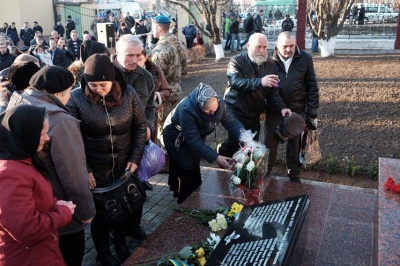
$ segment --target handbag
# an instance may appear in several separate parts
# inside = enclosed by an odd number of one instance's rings
[[[307,126],[306,126],[302,134],[301,135],[301,147],[299,155],[299,160],[303,167],[308,167],[314,164],[320,160],[322,158],[320,148],[319,142],[319,138],[320,130],[309,130]]]
[[[136,175],[132,175],[128,170],[125,174],[105,188],[95,188],[92,190],[94,201],[96,207],[97,215],[102,217],[103,220],[114,223],[126,221],[138,208],[142,206],[146,199],[146,193]]]

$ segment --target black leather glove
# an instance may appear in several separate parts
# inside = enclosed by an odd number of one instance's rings
[[[307,128],[310,130],[317,130],[318,126],[318,124],[317,117],[314,118],[306,117],[305,121],[306,123]]]

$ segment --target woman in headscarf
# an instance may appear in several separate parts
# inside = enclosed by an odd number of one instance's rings
[[[191,92],[189,96],[183,99],[168,116],[164,124],[163,137],[164,143],[170,158],[169,181],[170,190],[174,191],[174,196],[178,197],[178,204],[182,203],[195,189],[201,185],[200,161],[202,157],[210,163],[215,162],[222,168],[226,169],[230,167],[229,158],[220,155],[205,143],[206,137],[215,131],[220,122],[239,142],[240,131],[245,128],[226,107],[222,100],[212,88],[211,86],[200,83],[200,85]]]
[[[20,105],[9,109],[0,114],[0,265],[66,265],[63,259],[58,246],[58,230],[70,222],[76,206],[72,202],[60,201],[55,200],[49,183],[42,174],[44,170],[41,166],[37,153],[49,139],[47,133],[49,129],[48,120],[45,115],[45,108],[25,105]]]

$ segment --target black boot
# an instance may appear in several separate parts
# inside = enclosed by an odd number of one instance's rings
[[[130,256],[131,253],[130,252],[126,244],[126,242],[124,238],[123,239],[115,240],[114,244],[115,250],[117,254],[119,259],[121,262],[122,263],[127,260]]]
[[[97,251],[98,253],[97,257],[96,258],[97,264],[104,266],[120,266],[121,264],[111,253],[107,254],[109,255],[101,254],[101,251]],[[109,247],[106,248],[109,250]]]

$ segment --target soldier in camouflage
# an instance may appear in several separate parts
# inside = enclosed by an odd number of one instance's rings
[[[156,17],[152,23],[153,27],[152,31],[155,38],[160,38],[156,46],[151,52],[151,59],[163,72],[172,92],[169,100],[162,109],[162,123],[164,123],[167,116],[182,98],[182,90],[180,84],[182,75],[187,72],[187,59],[186,46],[182,44],[176,36],[175,34],[169,33],[170,19],[165,16],[161,15]]]

